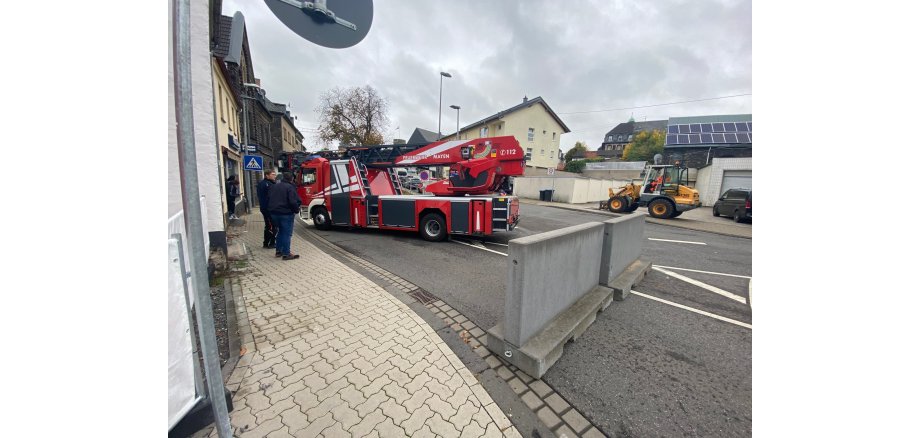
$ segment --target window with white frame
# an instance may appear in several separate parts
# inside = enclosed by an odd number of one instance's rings
[[[606,140],[609,142],[613,141],[613,135],[608,135]]]
[[[531,143],[534,139],[534,128],[528,128],[528,141],[531,141]]]
[[[488,127],[482,127],[480,130],[479,136],[482,137],[487,137],[488,135]]]

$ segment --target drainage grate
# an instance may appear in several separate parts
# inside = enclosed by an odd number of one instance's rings
[[[423,289],[419,288],[407,294],[412,297],[417,301],[423,304],[428,304],[439,299]]]

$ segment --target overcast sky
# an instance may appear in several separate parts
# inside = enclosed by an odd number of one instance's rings
[[[390,104],[390,126],[384,138],[408,138],[416,127],[438,131],[439,72],[446,71],[454,77],[444,79],[441,132],[455,132],[457,112],[448,106],[459,105],[461,127],[520,103],[525,95],[530,99],[541,95],[572,131],[560,137],[563,152],[582,140],[594,151],[607,131],[632,116],[638,121],[681,116],[752,113],[752,95],[646,108],[573,114],[569,113],[654,105],[752,93],[752,12],[750,0],[540,1],[415,1],[375,0],[372,26],[364,40],[349,49],[327,49],[302,39],[282,24],[262,1],[223,1],[223,14],[230,16],[239,10],[245,17],[255,73],[271,101],[289,104],[308,150],[318,149],[313,130],[319,122],[314,111],[320,95],[333,87],[373,86]]]

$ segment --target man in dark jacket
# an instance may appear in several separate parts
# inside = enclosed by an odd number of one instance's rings
[[[299,255],[291,253],[290,249],[294,220],[294,215],[298,213],[301,205],[301,201],[292,182],[293,178],[292,174],[285,171],[282,175],[282,181],[275,184],[269,188],[267,207],[273,221],[277,225],[278,233],[276,240],[276,257],[281,257],[285,260],[299,259]]]
[[[265,224],[263,236],[263,248],[274,248],[276,243],[276,237],[279,229],[274,224],[268,209],[269,196],[268,195],[269,190],[275,183],[276,174],[274,170],[268,169],[263,174],[263,178],[257,186],[257,192],[260,210]]]
[[[235,213],[236,198],[240,196],[239,186],[239,182],[236,175],[230,175],[226,181],[226,196],[228,204],[228,219],[238,219]]]

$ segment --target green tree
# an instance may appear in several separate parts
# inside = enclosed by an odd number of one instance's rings
[[[320,105],[313,110],[318,113],[320,117],[317,138],[322,142],[338,141],[340,145],[348,146],[380,144],[383,142],[383,133],[388,125],[388,102],[369,86],[344,89],[337,87],[324,93],[320,98]]]
[[[662,131],[654,130],[656,131],[644,131],[634,136],[634,140],[624,149],[623,160],[628,161],[651,161],[655,154],[663,152],[665,136]]]
[[[567,163],[571,162],[574,158],[575,154],[580,151],[583,152],[587,151],[587,147],[585,143],[581,141],[578,141],[573,148],[568,151],[564,154],[564,161]]]

